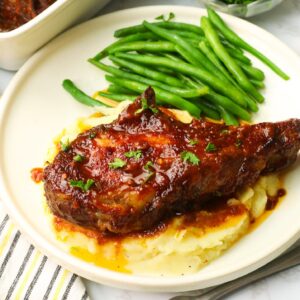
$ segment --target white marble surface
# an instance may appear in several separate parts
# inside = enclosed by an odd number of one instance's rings
[[[300,0],[285,0],[282,4],[271,11],[262,15],[248,19],[252,22],[269,31],[279,38],[300,55]],[[225,299],[239,300],[243,299],[268,300],[292,300],[300,299],[300,266],[271,277],[249,286],[233,294]],[[86,280],[87,289],[92,300],[100,299],[111,300],[164,300],[169,299],[172,294],[149,294],[126,291],[103,286]],[[166,4],[196,6],[201,7],[202,5],[199,0],[120,0],[113,0],[100,14],[111,12],[117,10],[133,7],[147,5],[161,5]],[[13,72],[8,72],[0,69],[0,93],[1,95],[14,74]]]

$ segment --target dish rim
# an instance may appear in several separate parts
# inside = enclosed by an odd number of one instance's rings
[[[266,245],[266,251],[262,254],[247,257],[238,268],[232,266],[227,268],[222,274],[211,274],[204,279],[197,279],[197,273],[191,275],[171,277],[150,277],[122,273],[113,271],[93,265],[75,257],[61,249],[53,245],[30,225],[26,221],[19,210],[16,210],[10,198],[2,168],[0,168],[0,197],[7,211],[10,216],[20,229],[36,247],[59,264],[63,261],[63,266],[72,270],[80,269],[81,276],[94,280],[100,276],[104,284],[139,290],[159,291],[172,288],[177,291],[182,291],[215,285],[231,280],[244,275],[267,263],[279,255],[297,240],[300,235],[300,228],[287,237],[285,236],[278,237],[276,247],[270,245]],[[18,90],[18,86],[22,81],[26,79],[26,75],[38,64],[40,60],[45,54],[53,48],[52,42],[40,50],[27,61],[18,72],[10,83],[4,94],[0,103],[0,135],[3,130],[6,117],[5,113],[13,102],[13,95]],[[88,21],[75,27],[57,38],[60,39],[70,32],[75,30],[84,24],[96,22],[100,18],[104,19],[116,15],[123,15],[134,11],[137,14],[141,13],[148,9],[170,11],[188,11],[197,9],[202,16],[206,9],[187,6],[179,6],[159,5],[157,6],[146,6],[127,9],[110,13]],[[224,19],[228,20],[232,19],[242,27],[245,26],[262,34],[270,41],[274,43],[280,51],[298,60],[299,56],[278,39],[270,33],[259,27],[251,23],[233,16],[225,14],[221,14]],[[0,147],[0,167],[2,164],[2,150]]]

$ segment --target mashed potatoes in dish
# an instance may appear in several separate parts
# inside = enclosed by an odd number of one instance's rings
[[[141,234],[132,234],[125,237],[102,237],[94,231],[85,229],[67,222],[51,215],[52,220],[57,238],[62,242],[62,246],[73,255],[102,267],[117,271],[139,275],[160,276],[174,276],[194,273],[211,261],[219,256],[241,237],[248,232],[251,224],[263,216],[271,199],[277,199],[281,184],[278,175],[268,175],[260,178],[254,186],[244,188],[237,193],[236,198],[228,199],[223,199],[215,203],[207,203],[200,211],[178,216],[167,222],[158,226],[154,231]],[[47,160],[51,162],[59,150],[58,143],[72,141],[78,134],[95,126],[112,122],[130,102],[123,102],[113,108],[100,108],[98,112],[89,117],[79,119],[76,124],[64,130],[55,140],[49,151]],[[171,111],[181,121],[187,123],[191,122],[191,117],[188,113],[176,110]]]

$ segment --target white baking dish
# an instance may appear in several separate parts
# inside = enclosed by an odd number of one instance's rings
[[[85,20],[94,15],[106,4],[110,1],[108,0],[58,0],[44,11],[29,22],[12,31],[0,33],[0,68],[11,70],[18,70],[24,62],[38,49],[55,36],[70,26]]]

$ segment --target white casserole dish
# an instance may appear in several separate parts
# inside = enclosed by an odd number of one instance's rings
[[[58,0],[33,19],[18,28],[8,32],[0,32],[0,67],[9,70],[18,70],[24,62],[38,49],[55,36],[70,26],[87,19],[96,14],[109,0]]]

